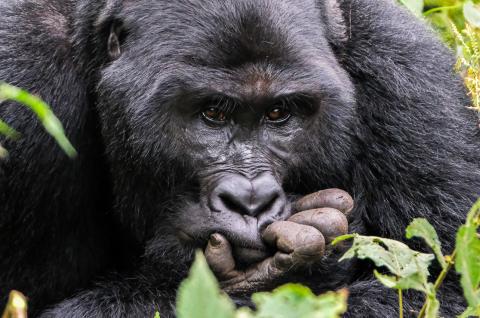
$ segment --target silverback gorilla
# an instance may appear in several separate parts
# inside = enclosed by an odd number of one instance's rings
[[[152,317],[156,309],[165,317],[174,317],[175,290],[188,271],[195,250],[202,249],[225,291],[239,304],[247,304],[252,292],[271,289],[288,281],[304,283],[318,293],[347,286],[350,292],[348,317],[397,317],[397,295],[374,281],[370,263],[356,261],[337,263],[341,252],[328,246],[333,237],[350,231],[402,240],[405,227],[414,217],[425,217],[439,230],[446,252],[452,251],[454,233],[472,202],[480,195],[479,145],[476,121],[460,79],[453,72],[453,57],[426,26],[390,0],[5,0],[0,3],[0,80],[25,88],[48,102],[66,127],[67,134],[80,154],[74,161],[67,158],[28,111],[13,103],[2,103],[0,117],[24,134],[19,141],[2,140],[11,155],[0,162],[0,295],[17,288],[29,296],[32,317]],[[440,294],[443,316],[452,317],[463,308],[461,293],[452,273]],[[423,300],[415,293],[406,293],[406,314],[418,309]]]

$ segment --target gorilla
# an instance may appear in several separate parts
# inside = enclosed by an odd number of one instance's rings
[[[26,89],[48,102],[65,126],[67,135],[80,155],[71,161],[43,130],[32,114],[13,102],[3,102],[0,108],[0,117],[24,135],[19,141],[1,140],[11,154],[0,162],[0,292],[2,299],[13,288],[29,296],[31,317],[152,317],[156,310],[164,317],[174,317],[175,290],[187,274],[195,251],[202,248],[223,289],[240,305],[249,305],[250,294],[290,282],[304,283],[316,293],[347,287],[350,293],[347,317],[395,317],[398,313],[396,293],[381,286],[372,275],[371,264],[358,261],[338,262],[343,248],[333,249],[329,243],[335,236],[351,232],[402,240],[405,228],[414,217],[426,217],[439,231],[446,253],[452,252],[456,228],[463,222],[466,212],[480,193],[479,131],[465,88],[453,70],[454,57],[427,26],[391,0],[8,0],[0,2],[0,80]],[[454,274],[450,274],[440,294],[442,316],[451,317],[463,310],[462,294]],[[405,311],[408,316],[419,310],[424,300],[416,293],[405,294]],[[410,246],[420,248],[415,240]]]

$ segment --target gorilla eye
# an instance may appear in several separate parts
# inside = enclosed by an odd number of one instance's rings
[[[223,123],[227,120],[225,112],[216,107],[210,107],[202,112],[202,116],[206,119],[212,122],[219,123]]]
[[[285,108],[275,107],[274,107],[266,113],[266,117],[267,121],[277,123],[281,123],[286,121],[290,118],[291,114],[289,110]]]

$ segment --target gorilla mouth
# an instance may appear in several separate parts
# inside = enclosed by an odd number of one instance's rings
[[[177,230],[177,237],[186,244],[198,248],[205,249],[211,234],[218,233],[227,238],[232,247],[233,255],[240,268],[247,267],[252,264],[257,263],[273,255],[275,250],[269,248],[263,241],[261,238],[261,233],[257,231],[256,236],[249,235],[246,237],[241,234],[223,230],[215,231],[210,231],[199,234],[198,233],[194,235],[184,230]]]

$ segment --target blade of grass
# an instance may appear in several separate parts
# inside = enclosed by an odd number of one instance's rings
[[[74,157],[78,154],[75,149],[67,138],[63,127],[60,121],[53,113],[49,106],[39,98],[31,94],[26,91],[5,83],[0,84],[0,99],[16,101],[31,109],[36,115],[46,130],[57,142],[66,154],[70,157]]]
[[[0,134],[2,134],[11,139],[17,139],[21,136],[20,135],[16,130],[12,128],[2,120],[0,118]]]

